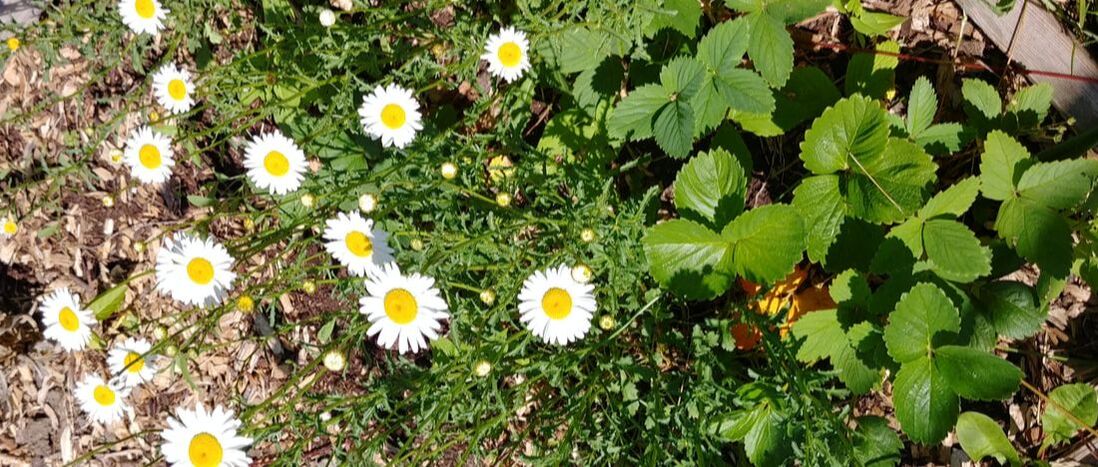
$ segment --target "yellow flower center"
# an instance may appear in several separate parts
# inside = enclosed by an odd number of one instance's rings
[[[548,317],[555,320],[563,319],[570,315],[572,308],[572,298],[568,292],[560,288],[550,288],[543,296],[542,301],[542,307]]]
[[[3,227],[3,232],[9,235],[13,235],[17,233],[18,229],[17,224],[13,220],[9,219],[4,222]]]
[[[417,301],[411,293],[404,289],[397,288],[389,291],[384,298],[384,306],[386,314],[394,323],[402,325],[410,323],[416,318],[418,310]]]
[[[138,353],[130,351],[125,357],[124,360],[124,365],[129,373],[137,373],[142,370],[144,365],[144,361]]]
[[[187,89],[186,84],[180,79],[174,79],[169,82],[167,88],[169,94],[171,98],[178,101],[182,100],[186,97]]]
[[[148,169],[153,170],[159,168],[162,164],[162,158],[159,150],[155,145],[149,144],[144,144],[139,151],[139,160],[142,166]]]
[[[203,258],[194,258],[187,264],[187,272],[190,279],[195,283],[201,285],[209,284],[213,280],[214,274],[214,270],[211,262]]]
[[[21,46],[19,38],[12,37],[6,40],[6,44],[10,51],[15,52]]]
[[[62,328],[67,331],[72,332],[76,331],[79,328],[80,322],[75,312],[71,308],[66,306],[59,311],[58,321]]]
[[[506,42],[499,47],[497,54],[500,61],[503,66],[509,68],[519,65],[522,57],[522,52],[520,47],[514,42]]]
[[[356,256],[361,257],[369,257],[372,253],[372,243],[369,237],[363,233],[358,231],[352,231],[345,236],[345,242],[349,251]]]
[[[205,432],[201,432],[193,437],[189,445],[188,451],[189,459],[195,467],[215,467],[220,465],[224,453],[221,445],[217,438],[209,433]]]
[[[114,404],[115,400],[115,393],[112,389],[105,385],[98,385],[93,391],[93,397],[96,402],[102,406],[110,406]]]
[[[406,114],[403,108],[396,104],[388,104],[382,109],[381,116],[382,123],[389,128],[394,130],[403,127],[406,121]]]
[[[264,159],[264,167],[271,176],[281,177],[285,175],[289,172],[289,162],[286,156],[277,151],[270,151]]]
[[[153,2],[153,0],[136,0],[135,5],[135,9],[137,14],[142,18],[146,19],[150,19],[154,17],[156,11],[156,7]]]

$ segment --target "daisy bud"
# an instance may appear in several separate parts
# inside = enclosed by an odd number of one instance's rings
[[[336,15],[332,10],[328,9],[323,9],[319,15],[319,20],[321,25],[327,28],[333,26],[336,20]]]
[[[485,289],[480,293],[479,297],[482,302],[489,306],[493,304],[496,298],[495,292],[491,289]]]
[[[147,249],[147,245],[143,242],[141,241],[137,241],[133,243],[133,250],[137,253],[142,253]]]
[[[324,367],[333,372],[339,372],[343,370],[346,362],[343,354],[339,351],[335,350],[331,350],[324,355],[323,360]]]
[[[444,179],[449,180],[456,178],[458,171],[458,167],[454,164],[450,162],[446,162],[441,165],[440,172]]]
[[[594,230],[590,228],[586,228],[581,231],[580,235],[582,242],[589,243],[594,241],[596,237]]]
[[[6,40],[6,44],[8,48],[11,52],[17,51],[21,44],[20,40],[16,37],[12,37]]]
[[[424,248],[424,243],[419,239],[413,239],[410,243],[411,248],[416,251],[422,251]]]
[[[174,357],[178,352],[178,348],[175,344],[171,344],[164,347],[164,354],[169,357]]]
[[[475,374],[480,377],[484,377],[488,375],[491,371],[492,367],[491,363],[485,360],[481,360],[475,363],[474,370]]]
[[[583,264],[576,264],[571,270],[571,274],[572,278],[578,282],[582,283],[586,283],[590,281],[593,276],[593,272],[587,265]]]
[[[612,316],[608,315],[603,315],[599,321],[599,325],[601,329],[608,331],[612,329],[616,326],[616,321]]]
[[[123,159],[123,151],[117,148],[113,148],[108,152],[108,156],[110,161],[115,164],[121,163]]]
[[[499,206],[504,208],[508,207],[511,203],[511,196],[507,193],[500,193],[496,195],[496,201]]]
[[[159,119],[159,113],[154,110],[149,112],[148,117],[149,117],[149,121],[153,123],[157,122]]]
[[[320,419],[322,422],[326,422],[330,421],[332,417],[330,412],[325,411],[320,414]]]
[[[378,201],[375,195],[367,193],[360,196],[358,202],[360,210],[365,213],[369,213],[375,210],[377,206]]]
[[[239,298],[236,305],[236,309],[244,313],[250,313],[254,310],[255,304],[253,299],[249,296],[246,295]]]
[[[153,337],[158,341],[163,340],[168,336],[168,329],[163,326],[159,326],[154,329],[153,333]]]
[[[316,200],[314,196],[310,194],[303,194],[300,199],[302,205],[307,208],[314,208]]]
[[[247,232],[253,232],[255,229],[255,223],[253,219],[249,218],[245,218],[243,221],[243,226]]]
[[[109,208],[114,206],[115,202],[115,199],[110,195],[105,195],[101,200],[101,201],[104,206]]]
[[[315,282],[311,280],[308,280],[304,282],[302,287],[305,292],[310,295],[316,292],[317,286]]]

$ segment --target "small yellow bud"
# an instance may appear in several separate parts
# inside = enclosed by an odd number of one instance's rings
[[[504,155],[500,155],[490,159],[488,166],[489,176],[492,182],[499,182],[511,176],[514,172],[513,163],[510,158]]]
[[[493,304],[496,298],[495,292],[491,289],[485,289],[480,293],[479,297],[482,302],[489,306]]]
[[[481,360],[475,363],[474,370],[475,374],[479,377],[484,377],[488,375],[491,371],[492,367],[491,363],[485,360]]]
[[[9,216],[3,221],[3,233],[7,236],[13,236],[19,231],[19,227],[13,217]]]
[[[510,194],[502,192],[496,195],[496,201],[499,206],[505,208],[510,206],[512,199]]]
[[[250,313],[254,311],[255,305],[255,301],[249,296],[245,295],[240,297],[237,301],[236,305],[236,309],[244,313]]]
[[[616,321],[612,316],[608,315],[603,315],[599,321],[599,325],[601,329],[608,331],[612,329],[616,326]]]
[[[305,292],[310,295],[316,292],[317,286],[315,282],[311,280],[307,280],[303,283],[302,287]]]
[[[147,245],[144,242],[140,241],[135,241],[133,244],[133,250],[137,253],[142,253],[147,249]]]
[[[583,264],[576,264],[571,270],[571,274],[572,278],[578,282],[582,283],[586,283],[590,281],[593,276],[593,272],[587,265]]]
[[[154,329],[153,334],[154,339],[158,341],[163,340],[168,336],[168,329],[163,326],[159,326]]]
[[[338,372],[344,369],[346,362],[344,355],[339,350],[331,350],[324,355],[323,360],[324,367],[333,372]]]
[[[446,162],[441,165],[440,170],[441,174],[444,179],[451,180],[457,177],[458,171],[458,167],[454,163],[450,162]]]
[[[174,357],[178,352],[178,348],[175,344],[170,344],[164,347],[164,354],[169,357]]]
[[[113,196],[109,195],[105,195],[101,200],[104,206],[109,208],[114,206],[115,202],[115,200]]]
[[[418,239],[413,239],[410,243],[411,248],[416,251],[422,251],[425,247],[425,246],[422,240]]]
[[[151,110],[148,115],[149,117],[150,122],[154,123],[158,121],[159,121],[160,118],[159,113],[154,110]]]
[[[376,196],[369,193],[367,193],[360,196],[358,202],[360,210],[365,213],[369,213],[375,210],[378,204],[378,200]]]
[[[596,237],[596,234],[594,230],[590,228],[586,228],[581,231],[580,237],[582,241],[586,243],[590,243],[594,241]]]
[[[15,52],[20,48],[21,44],[20,40],[16,37],[12,37],[7,39],[6,44],[8,48],[11,52]]]
[[[303,206],[307,208],[314,208],[316,200],[314,196],[310,194],[306,193],[301,196],[300,201]]]
[[[121,163],[123,159],[123,150],[116,148],[109,150],[108,156],[111,162],[115,164]]]

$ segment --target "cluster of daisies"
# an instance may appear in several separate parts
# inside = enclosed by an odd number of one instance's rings
[[[244,450],[252,441],[236,434],[241,424],[230,412],[218,406],[211,412],[199,405],[193,410],[179,408],[167,422],[168,428],[160,433],[164,441],[160,449],[166,460],[173,465],[211,466],[216,465],[243,466],[250,462]],[[126,400],[133,389],[152,380],[160,366],[158,356],[151,353],[152,345],[144,339],[129,338],[116,343],[109,351],[106,360],[112,377],[104,379],[101,374],[89,373],[76,384],[74,393],[82,409],[91,420],[103,425],[111,425],[134,413]],[[83,351],[88,345],[92,336],[91,327],[98,323],[90,310],[81,305],[80,297],[63,287],[44,297],[39,307],[45,326],[44,336],[55,341],[66,351]]]

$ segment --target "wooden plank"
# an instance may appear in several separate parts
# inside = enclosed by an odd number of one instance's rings
[[[1044,9],[1039,0],[1018,0],[1011,12],[999,17],[984,0],[956,0],[972,21],[994,44],[1004,51],[1009,51],[1010,58],[1027,69],[1089,77],[1098,79],[1098,65],[1082,46],[1064,28],[1055,15]],[[1065,78],[1032,74],[1028,76],[1032,82],[1047,82],[1054,87],[1053,105],[1063,113],[1075,118],[1079,129],[1086,129],[1098,125],[1098,84]]]

